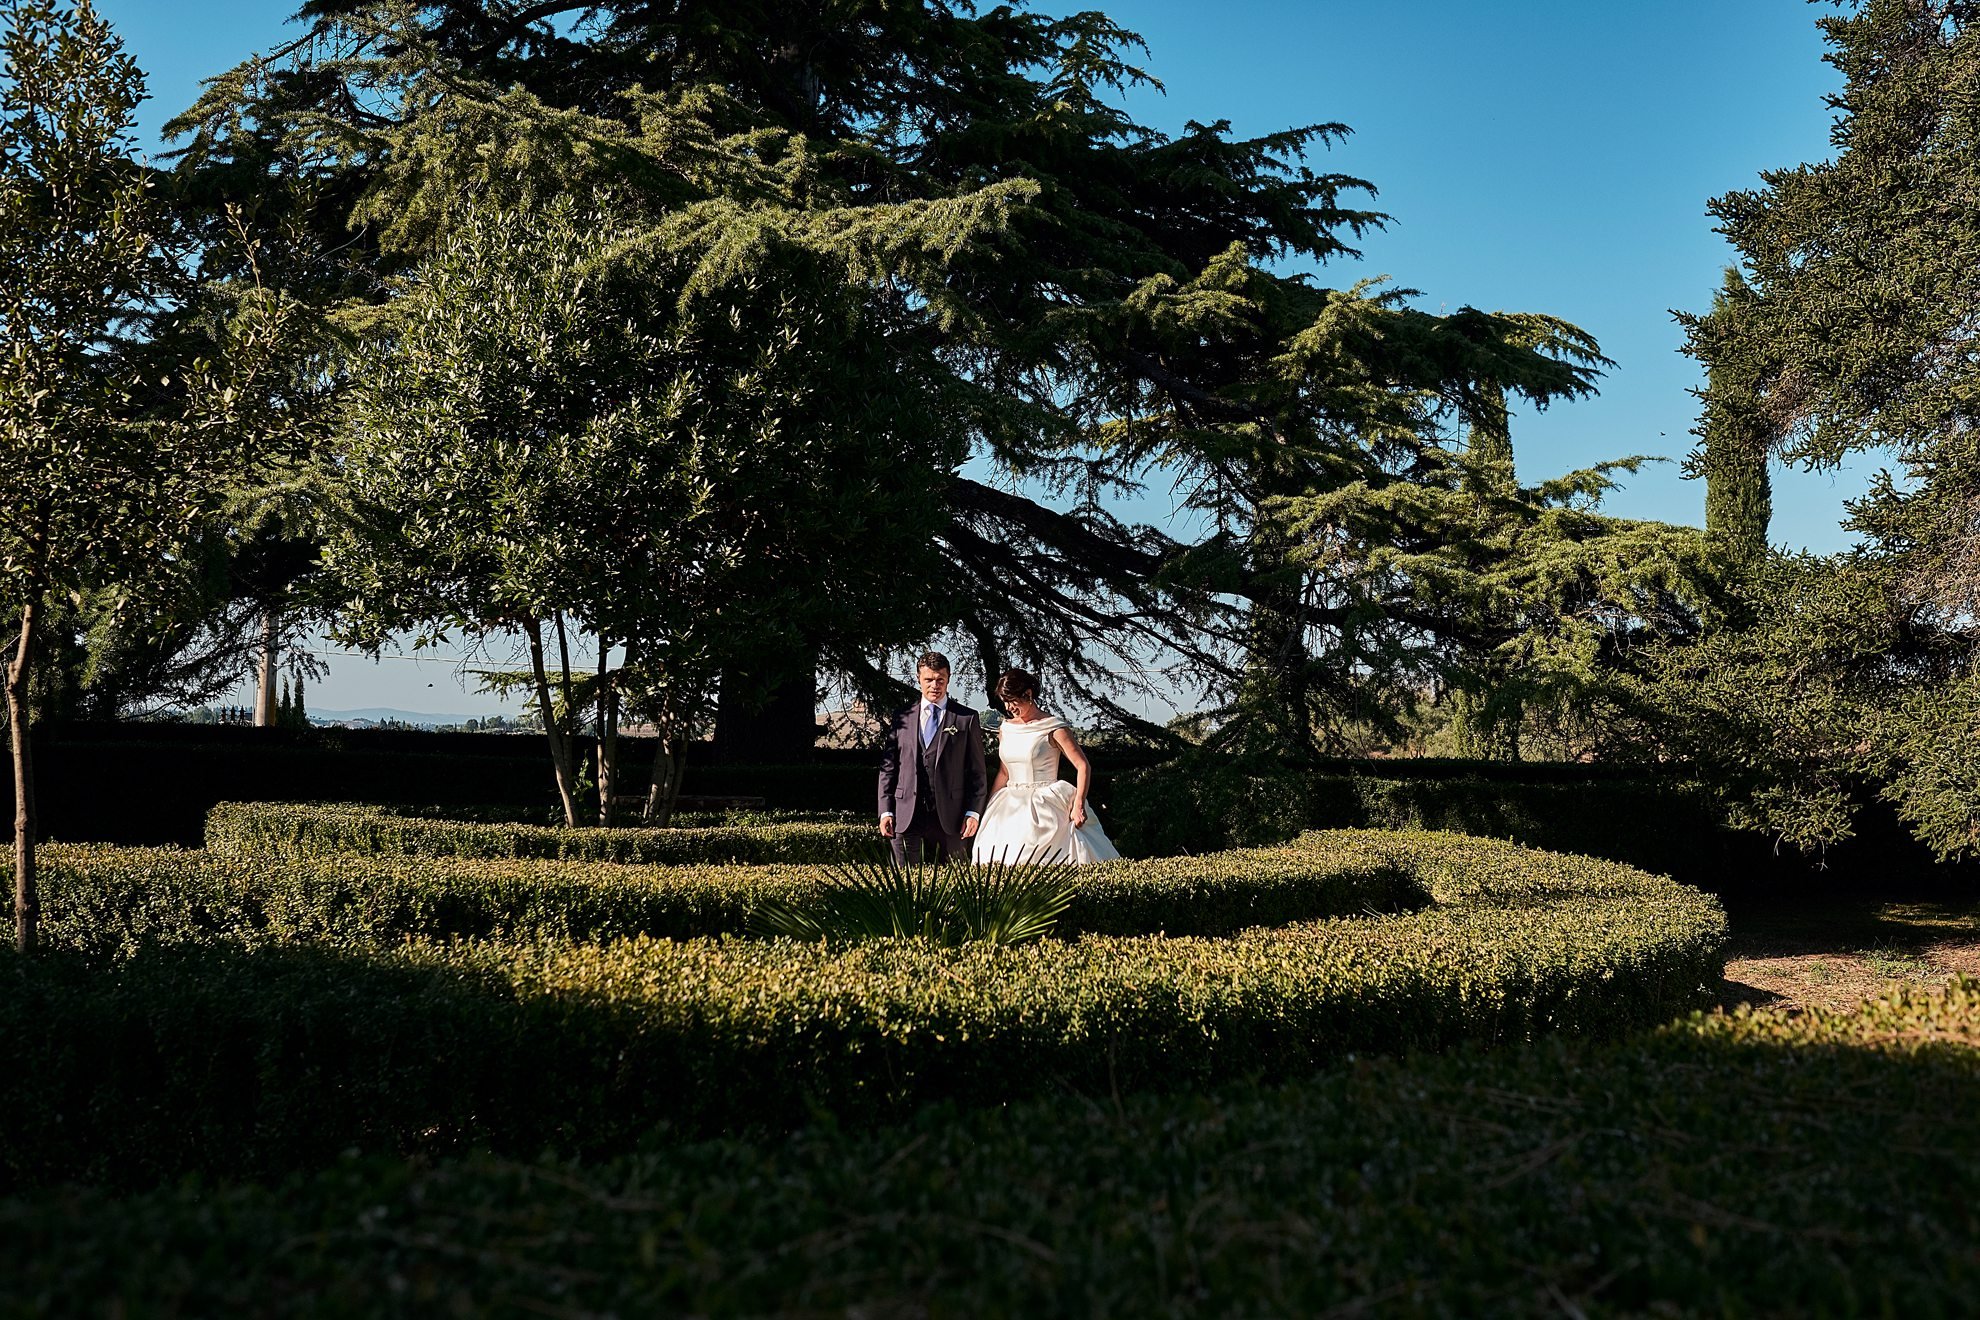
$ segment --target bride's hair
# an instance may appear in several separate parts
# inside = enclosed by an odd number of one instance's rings
[[[1009,701],[1018,699],[1037,700],[1038,682],[1036,676],[1020,669],[1013,668],[1006,671],[998,678],[993,690],[995,696],[1001,701]]]

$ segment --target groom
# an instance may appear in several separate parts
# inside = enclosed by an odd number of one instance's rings
[[[977,712],[947,699],[952,666],[944,655],[931,651],[920,656],[916,673],[922,699],[897,714],[888,727],[878,784],[879,830],[890,841],[896,864],[964,859],[966,843],[976,832],[987,791],[984,745]]]

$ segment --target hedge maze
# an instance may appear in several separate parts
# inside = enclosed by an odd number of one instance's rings
[[[823,821],[611,834],[397,817],[365,808],[227,805],[214,809],[207,851],[64,846],[47,850],[47,957],[8,967],[0,1034],[31,1062],[0,1081],[0,1102],[36,1132],[7,1146],[7,1178],[25,1185],[81,1177],[129,1186],[190,1173],[261,1177],[310,1168],[350,1151],[433,1155],[464,1149],[599,1156],[630,1149],[653,1135],[768,1134],[828,1119],[854,1128],[903,1118],[935,1101],[990,1106],[1042,1094],[1098,1096],[1290,1077],[1347,1056],[1523,1041],[1554,1031],[1606,1033],[1666,1021],[1697,1004],[1718,973],[1724,917],[1710,897],[1620,865],[1449,835],[1316,831],[1285,846],[1089,867],[1055,937],[1026,947],[940,949],[911,939],[831,947],[747,935],[754,906],[814,893],[854,826]]]
[[[750,934],[758,906],[815,897],[863,823],[784,817],[615,835],[332,806],[222,804],[203,850],[66,845],[46,849],[44,954],[0,965],[0,1099],[13,1129],[0,1160],[0,1227],[24,1247],[0,1305],[51,1314],[759,1313],[1308,1313],[1389,1303],[1426,1313],[1958,1310],[1971,1285],[1980,1157],[1970,1125],[1943,1121],[1980,1103],[1980,982],[1900,994],[1850,1015],[1694,1015],[1721,973],[1725,917],[1713,898],[1617,863],[1432,832],[1312,831],[1286,844],[1087,867],[1053,937],[1017,947],[795,942]]]

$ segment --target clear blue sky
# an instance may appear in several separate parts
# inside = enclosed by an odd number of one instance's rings
[[[1166,85],[1166,95],[1137,94],[1135,114],[1162,129],[1224,118],[1245,135],[1313,122],[1342,121],[1354,135],[1314,163],[1374,182],[1393,225],[1365,241],[1363,260],[1328,270],[1330,284],[1378,274],[1422,292],[1422,305],[1558,314],[1594,333],[1616,365],[1595,399],[1515,418],[1514,442],[1522,475],[1530,479],[1611,457],[1642,453],[1674,459],[1635,476],[1607,507],[1620,514],[1694,524],[1702,521],[1703,485],[1680,478],[1677,461],[1690,449],[1698,376],[1669,312],[1705,307],[1731,254],[1704,211],[1710,196],[1754,184],[1758,171],[1826,156],[1830,116],[1821,96],[1839,86],[1813,21],[1828,9],[1798,0],[1522,0],[1494,5],[1465,0],[1081,0],[1148,39],[1147,67]],[[291,0],[98,0],[150,78],[147,132],[190,101],[200,80],[282,40]],[[1774,541],[1793,547],[1840,549],[1841,500],[1862,490],[1872,463],[1835,474],[1777,473]],[[317,706],[407,705],[434,675],[404,684],[375,668],[346,661]],[[436,707],[422,709],[496,709],[486,698]]]

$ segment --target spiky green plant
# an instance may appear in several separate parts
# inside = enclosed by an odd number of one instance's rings
[[[757,933],[813,941],[833,941],[917,937],[948,947],[974,941],[1013,946],[1044,938],[1069,905],[1074,893],[1074,865],[1063,854],[1020,851],[1015,858],[1006,855],[981,863],[953,862],[899,866],[885,852],[851,857],[831,867],[822,891],[811,904],[767,900],[751,917]]]

